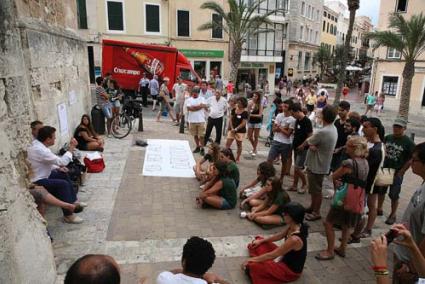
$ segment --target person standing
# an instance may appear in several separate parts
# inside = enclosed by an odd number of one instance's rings
[[[164,77],[163,82],[160,87],[159,96],[158,100],[160,101],[160,108],[158,112],[156,117],[156,121],[159,122],[162,114],[165,110],[168,110],[169,115],[173,122],[177,120],[174,118],[173,111],[169,102],[169,98],[170,98],[168,87],[169,79],[168,77]]]
[[[208,83],[206,81],[202,81],[200,90],[199,95],[199,96],[204,98],[204,99],[206,102],[209,98],[214,96],[212,92],[208,87]]]
[[[378,92],[377,90],[373,95],[373,93],[369,93],[366,98],[366,103],[367,105],[366,110],[364,115],[366,115],[370,112],[372,113],[374,107],[377,100]]]
[[[298,191],[298,193],[302,194],[306,192],[307,181],[305,175],[303,171],[304,170],[307,153],[307,148],[304,143],[313,133],[313,129],[312,124],[310,120],[304,113],[300,104],[295,102],[290,108],[291,114],[296,120],[294,133],[294,137],[292,146],[294,153],[295,160],[294,167],[294,178],[293,183],[289,191]],[[300,190],[298,190],[298,182],[301,178],[302,185]]]
[[[350,89],[349,88],[346,83],[345,85],[344,83],[344,87],[342,88],[342,92],[344,100],[346,100],[349,94]]]
[[[216,75],[215,78],[215,88],[220,91],[222,92],[224,87],[224,85],[222,79],[220,75]]]
[[[230,116],[230,120],[228,124],[228,131],[226,143],[226,148],[230,148],[234,140],[236,140],[237,146],[237,151],[236,162],[239,162],[242,151],[242,143],[245,136],[246,131],[246,125],[248,117],[248,112],[246,111],[247,105],[247,101],[245,97],[240,97],[236,99],[236,108],[232,109]]]
[[[296,119],[291,116],[291,114],[289,110],[294,101],[287,99],[282,104],[282,111],[284,112],[278,114],[272,127],[274,135],[269,152],[267,160],[270,163],[272,163],[280,156],[282,160],[282,165],[280,179],[282,183],[288,168],[288,160],[292,155],[291,150],[292,152],[293,133],[295,126]]]
[[[145,72],[139,82],[138,93],[141,93],[142,97],[142,103],[144,107],[146,107],[148,106],[147,95],[148,97],[149,87],[149,80],[146,76],[146,74]]]
[[[213,127],[216,131],[215,142],[220,145],[222,135],[223,123],[223,118],[227,109],[227,103],[226,99],[222,95],[222,91],[216,89],[215,96],[211,97],[207,100],[207,104],[209,108],[209,113],[206,130],[204,144],[205,145],[207,144],[211,134]]]
[[[391,212],[385,223],[391,225],[395,223],[396,219],[396,214],[398,206],[400,193],[404,175],[407,170],[410,166],[410,161],[415,144],[405,133],[407,122],[404,118],[396,118],[393,124],[393,134],[385,135],[384,142],[386,150],[386,154],[383,167],[386,168],[390,168],[395,170],[393,184],[389,186],[389,196],[391,200]],[[383,213],[382,209],[386,193],[388,188],[386,187],[378,194],[378,208],[377,215],[382,217]]]
[[[229,80],[226,86],[227,100],[229,100],[233,94],[234,90],[234,86],[232,80]]]
[[[253,148],[250,153],[254,158],[257,153],[257,149],[259,134],[261,129],[263,117],[263,109],[261,92],[254,92],[252,100],[248,103],[249,118],[248,123],[248,138]]]
[[[306,159],[308,187],[309,194],[311,195],[311,202],[310,206],[307,210],[308,214],[305,220],[314,221],[321,219],[320,211],[322,200],[322,190],[324,177],[329,174],[333,151],[334,151],[338,135],[337,131],[333,123],[336,117],[336,109],[332,106],[328,105],[323,108],[322,113],[323,128],[320,129],[305,141],[301,146],[309,146]]]
[[[337,129],[338,137],[336,145],[332,159],[331,167],[331,171],[334,171],[340,167],[342,160],[343,155],[344,147],[347,141],[347,135],[345,132],[345,124],[348,118],[348,114],[350,110],[350,103],[346,101],[341,101],[338,106],[338,114],[339,118],[333,123]]]
[[[96,80],[96,85],[97,85],[95,90],[96,94],[96,99],[97,105],[101,108],[103,113],[107,120],[107,133],[109,136],[111,132],[112,112],[112,105],[109,101],[109,97],[102,85],[104,80],[102,77],[97,77]]]
[[[183,107],[185,99],[185,93],[187,88],[187,84],[183,83],[183,79],[179,76],[178,78],[177,76],[177,81],[174,85],[172,89],[172,93],[175,100],[174,105],[174,110],[176,115],[176,119],[177,121],[176,125],[179,125],[181,116],[183,115]]]
[[[153,106],[152,111],[155,111],[159,93],[159,87],[158,76],[154,74],[153,79],[150,80],[149,85],[149,89],[151,96],[153,100]]]
[[[199,87],[195,86],[192,90],[192,96],[186,100],[186,107],[188,112],[187,116],[187,120],[189,124],[189,129],[190,133],[194,138],[195,143],[196,147],[193,153],[199,153],[203,156],[205,155],[203,147],[204,145],[205,123],[205,116],[204,112],[208,107],[204,98],[199,95],[200,91]]]

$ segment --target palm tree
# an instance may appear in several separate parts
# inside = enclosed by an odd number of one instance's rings
[[[381,46],[394,49],[400,52],[405,62],[402,75],[403,78],[398,115],[408,120],[411,88],[412,82],[415,72],[415,63],[418,58],[425,50],[425,17],[422,13],[418,15],[414,15],[407,21],[399,14],[395,14],[391,15],[388,28],[391,30],[387,31],[378,31],[368,34],[368,37],[374,41],[373,48],[375,49]]]
[[[340,71],[337,75],[338,80],[337,83],[336,93],[334,103],[334,105],[338,105],[340,100],[341,92],[345,77],[346,72],[345,71],[347,65],[347,61],[349,53],[351,49],[351,39],[353,30],[356,10],[359,10],[360,0],[347,0],[347,3],[350,14],[349,15],[349,25],[344,45],[344,50],[342,60],[342,65]]]
[[[225,12],[223,7],[217,3],[212,1],[206,2],[201,5],[201,9],[208,9],[219,15],[222,21],[211,21],[204,24],[199,27],[198,30],[207,30],[222,29],[229,37],[231,51],[230,52],[231,71],[230,76],[230,80],[236,82],[238,68],[240,63],[243,45],[246,41],[248,35],[254,35],[261,32],[266,32],[273,31],[270,29],[260,29],[261,26],[265,24],[272,24],[268,17],[281,9],[269,11],[263,14],[257,14],[258,9],[265,0],[252,0],[248,1],[240,0],[226,0],[229,7],[229,12]]]
[[[320,78],[326,73],[330,65],[332,59],[332,55],[330,50],[324,46],[320,46],[319,50],[316,53],[314,57],[315,58],[315,62],[319,65],[321,71]]]

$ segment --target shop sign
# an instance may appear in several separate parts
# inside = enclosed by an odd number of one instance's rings
[[[264,64],[262,63],[254,63],[242,62],[240,65],[241,68],[264,68]]]
[[[288,76],[291,77],[293,76],[293,68],[288,68]]]
[[[186,49],[179,49],[179,51],[185,55],[187,57],[199,57],[218,58],[223,58],[224,56],[224,51],[222,50],[206,50]]]

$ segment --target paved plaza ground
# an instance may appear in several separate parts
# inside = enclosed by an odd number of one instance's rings
[[[148,277],[148,283],[155,283],[156,275],[161,271],[180,267],[181,250],[187,238],[196,235],[207,238],[212,242],[216,251],[217,259],[212,270],[220,274],[231,283],[250,283],[241,270],[240,265],[247,256],[246,244],[257,234],[268,235],[281,230],[282,228],[266,230],[244,219],[239,219],[239,208],[226,211],[197,209],[195,202],[195,197],[199,191],[198,182],[193,178],[146,177],[142,175],[145,149],[132,144],[136,138],[151,139],[168,139],[189,140],[192,148],[194,143],[188,134],[179,134],[178,129],[169,121],[155,122],[151,109],[145,109],[144,132],[136,132],[122,140],[107,138],[104,156],[107,168],[101,173],[89,175],[85,186],[81,188],[80,199],[90,204],[80,216],[85,219],[85,223],[78,225],[63,224],[59,210],[50,207],[48,214],[49,230],[54,240],[53,244],[60,282],[71,263],[84,254],[93,253],[109,254],[117,260],[122,269],[123,283],[137,283],[140,277]],[[332,261],[320,262],[313,257],[327,245],[321,221],[310,222],[310,235],[308,241],[308,257],[302,277],[295,283],[375,283],[370,261],[369,247],[370,239],[364,239],[360,244],[350,245],[345,258],[337,257]],[[266,159],[269,148],[264,147],[264,139],[260,142],[259,155],[254,159],[250,159],[247,152],[250,148],[248,140],[244,140],[244,153],[239,165],[242,185],[253,179],[258,164]],[[406,175],[401,197],[399,215],[402,213],[412,193],[421,183],[420,179],[409,170]],[[373,235],[376,236],[388,230],[388,226],[384,224],[385,217],[378,217]],[[291,199],[306,205],[309,203],[309,196],[290,192]],[[395,116],[393,112],[388,111],[381,116],[387,127]],[[420,136],[422,130],[418,118],[412,117],[412,128]],[[324,200],[321,215],[325,217],[330,205],[330,200]],[[355,109],[362,110],[362,104],[352,95]],[[330,181],[326,179],[325,188],[331,189]],[[293,179],[286,179],[283,185],[288,186]],[[389,203],[386,199],[385,212],[389,211]],[[416,141],[424,141],[423,137],[417,137]],[[262,137],[268,135],[263,128]],[[201,158],[197,153],[195,159]]]

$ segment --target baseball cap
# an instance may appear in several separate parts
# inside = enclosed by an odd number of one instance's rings
[[[397,117],[394,121],[393,126],[399,126],[405,128],[407,127],[407,123],[406,119],[405,119],[401,117]]]

